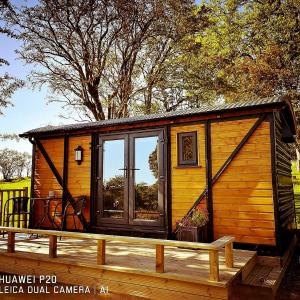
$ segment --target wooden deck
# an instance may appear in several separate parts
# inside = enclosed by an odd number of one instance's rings
[[[210,280],[210,266],[211,258],[208,251],[164,246],[164,272],[157,272],[156,258],[157,248],[151,245],[120,241],[106,241],[105,248],[105,264],[100,266],[96,256],[99,251],[97,241],[86,239],[63,238],[57,241],[57,258],[49,258],[49,237],[29,238],[29,235],[16,234],[15,247],[15,253],[7,253],[7,237],[0,239],[0,272],[15,274],[56,275],[58,283],[89,286],[92,290],[101,286],[108,286],[109,294],[105,298],[114,299],[136,299],[140,298],[149,299],[230,299],[232,287],[236,278],[240,277],[243,271],[247,275],[248,270],[256,256],[256,252],[241,250],[233,250],[234,264],[233,268],[226,267],[226,259],[224,250],[219,251],[219,280]]]

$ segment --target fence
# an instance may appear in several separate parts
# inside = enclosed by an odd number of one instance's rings
[[[227,268],[233,268],[234,264],[233,247],[234,237],[225,236],[211,243],[200,243],[166,240],[130,237],[109,235],[61,231],[34,229],[17,228],[7,227],[0,227],[1,230],[8,232],[7,241],[7,253],[15,253],[15,237],[16,233],[31,234],[48,235],[49,239],[48,246],[49,244],[49,258],[57,258],[57,246],[58,248],[57,239],[59,237],[64,237],[72,239],[85,239],[97,241],[97,264],[100,265],[109,264],[106,260],[106,241],[115,241],[136,244],[151,245],[155,247],[156,251],[155,261],[157,273],[165,273],[165,260],[164,247],[166,246],[184,248],[188,248],[195,251],[204,250],[209,252],[209,279],[216,282],[220,281],[219,270],[220,269],[219,252],[225,247],[225,264]]]
[[[25,187],[21,189],[0,189],[0,226],[5,226],[4,210],[5,204],[8,200],[9,199],[16,197],[20,197],[24,196],[24,197],[28,196],[28,187]],[[14,222],[14,226],[16,226],[18,221],[16,219]],[[10,226],[13,226],[11,223]]]
[[[299,224],[300,226],[300,194],[296,194],[295,192],[294,196],[295,206],[296,220],[297,224]]]

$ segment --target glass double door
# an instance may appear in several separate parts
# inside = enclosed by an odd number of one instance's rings
[[[99,140],[99,155],[97,211],[97,226],[113,224],[144,225],[159,226],[163,226],[164,222],[164,155],[163,130],[153,131],[131,133],[119,135],[101,136]]]

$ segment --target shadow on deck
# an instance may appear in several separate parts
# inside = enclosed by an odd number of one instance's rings
[[[16,234],[13,253],[7,253],[7,237],[0,239],[0,272],[14,274],[47,275],[56,275],[57,282],[68,285],[82,285],[90,287],[91,294],[88,299],[99,298],[93,294],[95,289],[99,291],[101,287],[108,287],[109,294],[104,297],[108,299],[136,299],[140,298],[151,299],[231,299],[236,289],[240,284],[242,279],[250,278],[251,272],[256,266],[258,258],[256,252],[243,250],[233,250],[233,268],[228,268],[224,249],[218,251],[219,280],[211,280],[212,261],[215,257],[206,250],[188,249],[164,245],[163,252],[163,271],[158,273],[157,264],[157,245],[142,244],[137,237],[127,241],[107,240],[104,245],[105,257],[105,264],[99,264],[99,252],[103,251],[98,242],[92,239],[64,238],[57,240],[57,257],[49,257],[49,237],[31,238],[26,234]],[[43,299],[48,296],[53,297],[53,289],[51,294],[42,295]],[[57,294],[55,298],[59,296],[66,296]],[[134,243],[135,239],[140,242]]]

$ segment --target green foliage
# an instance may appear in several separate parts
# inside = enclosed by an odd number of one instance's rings
[[[300,35],[300,4],[300,0],[275,1],[261,1],[213,0],[211,1],[203,1],[209,9],[209,26],[193,40],[188,41],[194,45],[195,52],[182,55],[178,61],[185,70],[185,78],[187,93],[191,99],[190,103],[195,106],[201,103],[213,102],[217,99],[228,101],[236,101],[240,100],[274,96],[289,96],[296,109],[300,109]]]
[[[20,180],[14,180],[10,182],[8,182],[0,181],[0,189],[4,190],[5,189],[23,189],[24,187],[28,187],[29,192],[30,190],[31,182],[31,178],[28,177],[28,178]]]
[[[158,178],[158,161],[157,156],[158,152],[157,145],[155,149],[149,156],[148,163],[149,163],[149,167],[153,175],[157,180]]]
[[[204,208],[198,207],[193,212],[191,216],[186,216],[180,221],[176,223],[180,226],[187,227],[202,227],[206,225],[209,219],[208,215],[208,211]]]

